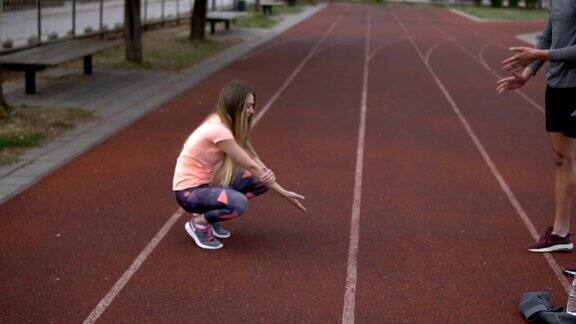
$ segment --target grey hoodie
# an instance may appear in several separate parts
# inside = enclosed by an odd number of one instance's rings
[[[539,49],[549,49],[549,64],[547,73],[548,83],[550,87],[561,88],[576,87],[576,0],[551,0],[550,9],[550,16],[545,28],[536,46]],[[541,61],[535,61],[531,66],[536,73],[542,66],[545,63]]]

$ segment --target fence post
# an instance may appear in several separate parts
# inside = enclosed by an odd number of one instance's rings
[[[179,0],[176,0],[176,21],[178,25],[180,20],[179,6],[179,2],[180,4]]]
[[[73,38],[76,34],[76,0],[72,0],[72,36]]]
[[[100,0],[99,3],[99,15],[100,13],[99,21],[100,39],[103,39],[104,37],[103,24],[103,0]]]
[[[165,0],[162,0],[161,3],[161,16],[162,24],[164,24],[165,20]]]
[[[37,27],[38,37],[38,41],[41,42],[41,32],[42,26],[41,22],[42,18],[41,7],[41,0],[38,0],[36,1],[37,5]]]

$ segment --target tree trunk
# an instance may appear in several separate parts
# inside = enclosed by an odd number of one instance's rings
[[[203,40],[205,37],[205,29],[207,6],[207,0],[195,0],[194,2],[193,11],[191,16],[190,27],[190,40]]]
[[[126,43],[126,60],[140,63],[143,61],[142,30],[140,12],[140,0],[125,0],[125,29],[124,27]]]
[[[0,118],[4,118],[4,117],[8,116],[10,110],[8,105],[5,99],[3,91],[3,86],[2,73],[0,69]]]
[[[255,3],[255,12],[258,13],[261,11],[261,2],[260,0],[256,0]]]

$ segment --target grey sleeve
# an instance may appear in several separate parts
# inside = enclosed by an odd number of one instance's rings
[[[576,61],[576,45],[572,45],[567,47],[549,50],[549,61],[553,62],[572,61]]]
[[[536,47],[538,49],[549,49],[551,44],[551,29],[550,18],[547,22],[545,27],[541,35],[538,39],[538,41]],[[530,66],[534,72],[535,75],[541,67],[544,63],[544,61],[539,60],[535,60]]]

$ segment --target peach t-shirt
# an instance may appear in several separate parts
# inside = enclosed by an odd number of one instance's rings
[[[212,182],[214,176],[214,172],[219,168],[224,158],[224,152],[217,147],[216,143],[229,139],[234,139],[232,132],[222,123],[218,117],[211,117],[197,128],[187,139],[177,160],[173,182],[173,190],[177,191],[198,186],[204,184],[208,184]]]

